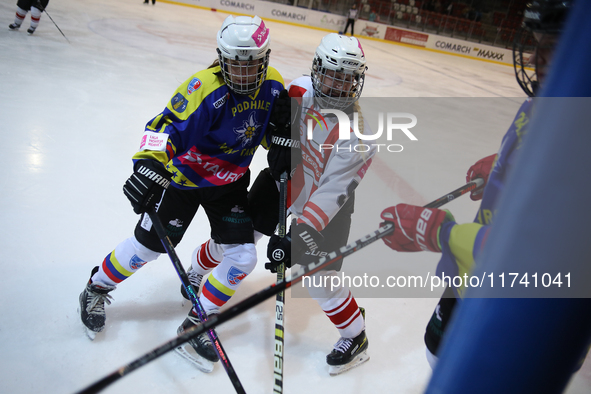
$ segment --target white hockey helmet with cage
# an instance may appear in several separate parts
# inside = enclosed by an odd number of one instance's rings
[[[218,54],[222,75],[226,84],[236,93],[244,95],[255,92],[261,85],[266,77],[270,51],[270,41],[269,30],[260,17],[235,16],[228,16],[217,34]]]
[[[347,108],[358,100],[363,88],[366,68],[366,61],[362,47],[357,38],[341,35],[334,33],[330,33],[323,38],[316,50],[311,72],[311,76],[315,95],[321,105],[327,108],[342,109]]]

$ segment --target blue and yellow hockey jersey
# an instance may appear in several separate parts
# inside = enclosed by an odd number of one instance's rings
[[[225,185],[234,182],[245,174],[259,145],[267,146],[266,130],[274,101],[284,88],[282,76],[274,69],[269,66],[265,81],[255,93],[247,96],[234,94],[224,82],[218,66],[196,73],[178,88],[164,110],[147,123],[139,152],[132,157],[134,162],[145,159],[154,159],[163,163],[172,174],[172,186],[182,189],[190,189]]]
[[[466,273],[470,274],[474,266],[475,259],[482,248],[491,225],[494,219],[496,206],[505,184],[507,177],[515,163],[517,151],[521,148],[524,137],[528,131],[529,120],[532,116],[533,100],[528,98],[521,106],[512,124],[503,139],[488,180],[484,190],[481,204],[476,216],[474,223],[460,224],[450,222],[443,224],[440,230],[439,239],[442,250],[442,256],[437,268],[438,275],[444,272],[446,276],[462,276]],[[461,296],[464,289],[456,289],[457,295]]]

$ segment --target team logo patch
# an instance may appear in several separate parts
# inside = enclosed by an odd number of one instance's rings
[[[255,136],[256,136],[257,132],[262,126],[256,119],[256,112],[254,111],[250,113],[250,114],[247,120],[243,121],[243,125],[240,127],[232,129],[237,135],[237,139],[241,142],[243,147],[250,144]]]
[[[141,259],[136,255],[135,255],[131,258],[130,263],[130,268],[133,270],[137,270],[147,263]]]
[[[188,85],[187,92],[188,95],[192,94],[193,92],[197,90],[201,87],[202,83],[198,78],[193,78],[189,83]]]
[[[227,279],[231,286],[237,286],[247,275],[246,273],[233,266],[232,266],[229,271],[227,275]]]
[[[180,113],[184,112],[187,106],[188,101],[181,93],[177,93],[171,100],[171,106],[175,111]]]

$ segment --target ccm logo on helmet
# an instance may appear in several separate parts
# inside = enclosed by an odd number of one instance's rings
[[[424,251],[428,251],[428,248],[424,245],[425,241],[424,237],[428,222],[432,214],[432,211],[426,208],[421,214],[419,219],[417,223],[416,229],[417,231],[416,240],[419,245]]]
[[[356,66],[356,68],[359,64],[358,62],[346,60],[343,60],[342,64],[343,63],[345,65]]]

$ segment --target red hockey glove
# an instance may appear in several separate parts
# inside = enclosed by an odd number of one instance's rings
[[[387,208],[381,214],[381,218],[394,224],[395,228],[394,232],[381,239],[393,250],[404,252],[415,252],[423,250],[437,252],[441,252],[441,248],[439,244],[438,235],[441,224],[447,220],[453,220],[453,217],[449,211],[440,210],[405,204],[400,204]]]
[[[479,188],[472,191],[470,197],[473,201],[477,201],[482,199],[482,194],[485,186],[487,182],[495,160],[497,154],[493,154],[477,161],[475,164],[470,167],[467,173],[466,178],[467,183],[476,179],[477,178],[482,178],[484,182],[483,186]]]

